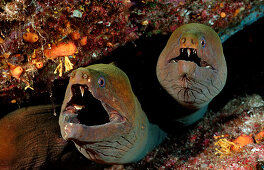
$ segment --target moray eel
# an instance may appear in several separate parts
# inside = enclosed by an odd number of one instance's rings
[[[211,28],[205,25],[196,23],[190,23],[182,26],[175,30],[169,39],[158,59],[156,70],[158,80],[165,90],[179,103],[187,109],[192,110],[192,114],[187,115],[177,120],[185,125],[192,124],[201,118],[204,114],[210,101],[217,95],[218,95],[223,88],[225,84],[227,76],[227,67],[220,39],[216,32]]]
[[[114,164],[123,164],[137,161],[143,158],[146,154],[163,141],[166,135],[159,127],[150,123],[149,122],[137,98],[134,94],[131,87],[130,82],[127,76],[122,70],[111,64],[95,64],[84,68],[80,68],[72,72],[70,78],[61,110],[59,121],[62,137],[67,140],[72,140],[75,144],[78,150],[86,157],[91,160],[99,163]]]

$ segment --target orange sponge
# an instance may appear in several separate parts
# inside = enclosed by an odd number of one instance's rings
[[[34,42],[38,41],[39,37],[38,38],[38,34],[30,32],[26,32],[28,33],[23,34],[23,37],[24,41],[32,43],[36,43]]]
[[[20,66],[15,66],[11,64],[9,64],[11,73],[14,78],[19,79],[21,74],[22,74],[23,70],[24,69]]]
[[[71,37],[73,40],[77,40],[81,38],[79,37],[81,37],[79,32],[77,31],[71,33]]]
[[[80,41],[80,45],[83,46],[87,44],[87,36],[83,37],[82,38]]]
[[[252,137],[248,135],[243,134],[241,135],[235,139],[233,141],[234,144],[235,142],[236,146],[234,146],[233,145],[232,150],[237,151],[244,146],[245,146],[254,142]]]
[[[44,50],[44,54],[47,58],[52,59],[54,59],[60,56],[68,56],[73,55],[76,51],[76,46],[73,42],[70,42],[66,43],[59,43],[58,45],[54,45],[50,48],[52,49],[46,49]]]

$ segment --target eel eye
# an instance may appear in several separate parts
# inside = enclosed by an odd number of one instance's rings
[[[204,38],[202,38],[201,43],[202,47],[204,48],[206,44],[206,42]]]
[[[99,77],[98,82],[98,84],[102,87],[106,86],[105,85],[105,81],[104,77],[100,76],[102,77]]]

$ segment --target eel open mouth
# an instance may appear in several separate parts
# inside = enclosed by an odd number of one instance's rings
[[[176,57],[169,60],[169,63],[175,63],[179,61],[179,60],[190,61],[196,63],[199,67],[203,67],[211,69],[215,69],[212,66],[205,61],[200,58],[197,53],[197,49],[191,48],[180,48],[180,55]]]
[[[72,96],[70,100],[63,111],[63,114],[65,114],[65,122],[70,123],[81,124],[87,126],[93,126],[102,125],[111,122],[115,121],[116,122],[121,122],[126,119],[116,110],[107,104],[97,99],[93,96],[89,90],[88,86],[83,84],[74,84],[71,86],[71,90]]]

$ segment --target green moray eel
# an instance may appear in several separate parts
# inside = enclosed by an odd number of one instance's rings
[[[205,25],[196,23],[190,23],[182,26],[175,30],[169,39],[158,60],[156,70],[158,80],[165,90],[179,103],[186,108],[192,110],[193,113],[177,120],[186,125],[192,124],[201,118],[206,111],[209,103],[223,88],[225,84],[227,76],[227,67],[220,39],[216,32],[211,28]]]
[[[75,144],[78,150],[86,157],[91,160],[99,163],[114,164],[123,164],[137,161],[141,159],[156,146],[162,142],[166,135],[159,127],[150,123],[149,122],[137,98],[134,94],[131,87],[130,82],[127,76],[122,70],[111,64],[96,64],[84,68],[80,68],[72,72],[70,78],[61,110],[59,121],[62,137],[67,140],[72,140]]]

